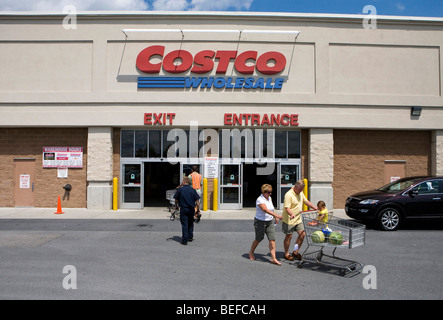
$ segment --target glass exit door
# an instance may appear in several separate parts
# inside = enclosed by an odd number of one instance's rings
[[[143,166],[139,163],[123,163],[122,166],[122,187],[121,204],[121,208],[132,209],[142,209],[143,207],[142,197],[143,193],[142,177],[143,175]]]
[[[289,191],[300,178],[300,164],[285,164],[281,163],[279,167],[280,184],[278,198],[279,196],[279,209],[283,209],[284,197],[287,191]]]
[[[220,178],[219,195],[219,199],[220,209],[234,209],[234,210],[242,208],[242,164],[220,164]]]

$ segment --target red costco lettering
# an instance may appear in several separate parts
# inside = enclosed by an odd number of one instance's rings
[[[211,50],[205,50],[196,54],[194,58],[194,66],[191,71],[191,72],[199,74],[203,74],[209,72],[213,69],[214,65],[214,61],[212,60],[215,54],[215,52]]]
[[[226,74],[227,69],[230,61],[231,59],[235,59],[237,55],[237,51],[217,51],[215,59],[219,59],[219,63],[216,72],[218,74]]]
[[[136,61],[137,68],[142,72],[151,74],[160,73],[162,66],[165,72],[174,73],[184,73],[190,71],[197,74],[202,74],[211,72],[214,68],[214,60],[218,60],[218,64],[216,70],[216,74],[226,74],[230,62],[234,59],[234,67],[236,71],[242,74],[253,74],[255,69],[262,74],[271,75],[277,74],[283,71],[286,65],[286,58],[282,53],[273,51],[263,53],[259,56],[257,51],[246,51],[240,54],[236,51],[222,50],[217,51],[209,50],[204,50],[197,53],[194,56],[189,52],[185,50],[175,50],[165,55],[165,47],[158,45],[145,48],[138,55]],[[158,63],[151,63],[152,57],[159,57],[162,61]],[[269,62],[274,62],[270,66]]]
[[[162,57],[163,57],[165,47],[163,46],[151,46],[141,51],[137,57],[136,62],[137,68],[141,71],[145,73],[159,73],[161,68],[161,62],[156,64],[149,63],[152,56],[158,55]]]
[[[247,60],[253,60],[255,61],[257,57],[257,51],[247,51],[245,52],[240,54],[235,61],[235,69],[239,72],[243,74],[253,74],[254,70],[254,65],[250,66],[247,66],[246,63]]]
[[[193,58],[191,54],[187,51],[183,50],[175,50],[166,55],[163,59],[163,67],[165,71],[172,73],[181,73],[185,72],[191,67],[193,62]],[[177,59],[181,59],[182,63],[178,65],[173,64]]]
[[[278,52],[266,52],[258,58],[256,68],[257,66],[257,70],[263,74],[266,74],[271,75],[276,74],[282,71],[285,67],[286,63],[286,59],[284,55]],[[273,67],[268,66],[268,61],[273,60],[274,60],[275,64]]]

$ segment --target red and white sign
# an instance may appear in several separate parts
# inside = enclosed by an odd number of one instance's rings
[[[83,147],[43,147],[43,168],[83,168]]]
[[[256,114],[244,113],[240,114],[232,113],[225,113],[223,118],[225,126],[299,126],[299,114]],[[177,113],[144,113],[144,125],[173,125]]]
[[[26,174],[21,174],[20,177],[20,188],[23,189],[29,189],[30,187],[30,175]]]
[[[235,125],[246,126],[248,125],[253,126],[298,126],[298,114],[266,114],[262,115],[258,114],[252,114],[246,113],[240,114],[224,113],[224,125],[231,126],[237,126]]]

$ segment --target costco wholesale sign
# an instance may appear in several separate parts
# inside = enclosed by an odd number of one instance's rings
[[[275,75],[281,73],[284,69],[286,65],[286,58],[282,53],[274,51],[267,52],[260,54],[256,51],[246,51],[241,53],[231,50],[204,50],[197,53],[194,56],[189,52],[185,50],[175,50],[165,54],[165,47],[160,45],[155,45],[143,49],[138,55],[136,61],[136,66],[141,72],[149,74],[159,74],[162,68],[166,72],[173,74],[180,74],[190,72],[196,74],[207,74],[214,70],[217,75],[225,75],[225,76],[195,77],[165,77],[158,76],[154,77],[138,77],[138,88],[199,88],[269,89],[281,89],[285,79],[281,78],[247,77],[247,75],[251,75],[255,72],[265,75]],[[226,77],[226,74],[230,61],[234,61],[234,67],[237,72],[246,77]],[[152,63],[151,59],[155,57],[160,57],[161,61],[157,63]]]

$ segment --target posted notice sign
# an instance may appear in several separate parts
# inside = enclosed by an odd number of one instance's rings
[[[206,157],[205,160],[205,172],[204,177],[207,178],[218,178],[219,173],[218,171],[218,167],[219,161],[218,157]]]
[[[43,168],[83,168],[83,147],[43,147]]]

